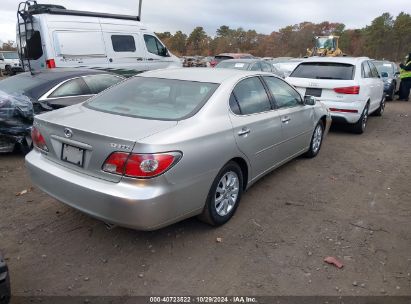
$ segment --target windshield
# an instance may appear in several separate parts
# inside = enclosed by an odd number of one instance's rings
[[[244,70],[248,70],[248,69],[250,65],[249,63],[240,62],[230,61],[222,61],[215,67],[218,68],[235,69]]]
[[[331,49],[335,48],[334,38],[323,37],[321,38],[317,38],[316,47],[320,49]]]
[[[86,105],[89,108],[104,112],[147,119],[164,120],[180,120],[192,116],[202,107],[215,91],[219,84],[156,78],[135,77],[107,90],[103,93],[90,100]]]
[[[378,71],[380,75],[384,72],[386,72],[390,78],[394,73],[394,69],[392,64],[390,63],[378,61],[373,61],[374,64]]]
[[[344,80],[350,80],[354,79],[354,66],[350,64],[337,63],[329,62],[308,62],[306,63],[302,63],[291,73],[290,77],[301,78],[321,79]]]
[[[10,77],[0,81],[0,91],[2,91],[12,95],[19,94],[25,94],[31,89],[49,81],[45,80],[38,78],[40,77],[31,76],[30,73],[25,73]]]
[[[2,53],[3,57],[6,59],[19,59],[18,53],[16,52],[4,52],[6,53]]]

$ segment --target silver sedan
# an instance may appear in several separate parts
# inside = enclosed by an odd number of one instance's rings
[[[319,153],[323,139],[331,123],[330,114],[324,105],[310,97],[303,98],[291,85],[270,73],[207,69],[171,69],[147,72],[123,82],[82,104],[36,116],[32,133],[35,149],[26,156],[26,165],[34,183],[45,192],[68,205],[110,224],[143,230],[154,230],[193,216],[198,216],[211,225],[223,225],[232,217],[239,204],[243,192],[264,175],[299,155],[314,157]]]

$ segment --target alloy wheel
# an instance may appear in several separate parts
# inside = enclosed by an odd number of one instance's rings
[[[237,202],[240,190],[239,185],[239,178],[237,174],[233,171],[229,171],[223,175],[218,184],[215,193],[214,200],[214,204],[217,214],[221,216],[225,216],[231,212],[235,206]]]
[[[323,134],[323,130],[320,124],[318,124],[314,132],[314,134],[312,142],[312,149],[315,154],[319,151],[321,145]]]

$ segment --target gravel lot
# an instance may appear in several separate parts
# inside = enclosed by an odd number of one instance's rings
[[[348,133],[343,130],[333,130],[326,140],[318,157],[312,160],[300,158],[284,166],[261,180],[246,193],[234,218],[225,226],[214,229],[194,219],[190,219],[159,231],[151,232],[140,232],[119,228],[108,231],[102,223],[65,206],[32,187],[24,166],[23,156],[16,154],[0,156],[0,245],[6,256],[11,272],[11,281],[14,295],[176,295],[411,295],[411,141],[411,102],[390,102],[383,118],[371,117],[366,133],[360,136]],[[345,264],[342,270],[323,263],[326,256],[335,256]],[[29,193],[15,196],[26,188]]]

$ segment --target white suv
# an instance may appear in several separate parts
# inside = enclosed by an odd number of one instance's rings
[[[358,58],[348,57],[329,58],[321,57],[312,57],[299,64],[297,67],[287,79],[302,95],[313,96],[322,102],[329,108],[334,122],[348,123],[352,126],[354,133],[362,134],[365,130],[369,114],[382,115],[385,107],[385,103],[384,84],[380,77],[376,68],[370,59],[365,57]]]

